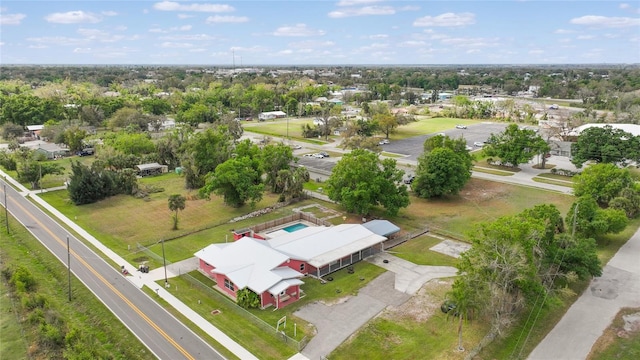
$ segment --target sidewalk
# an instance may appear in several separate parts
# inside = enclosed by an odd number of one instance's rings
[[[103,244],[85,230],[72,221],[37,195],[41,190],[30,191],[1,170],[0,175],[13,185],[17,187],[24,196],[30,197],[38,204],[48,211],[60,221],[71,228],[115,263],[124,265],[125,269],[133,276],[127,276],[126,278],[140,288],[146,286],[153,290],[165,301],[181,313],[235,355],[241,359],[259,359],[244,348],[182,302],[155,282],[157,274],[151,272],[147,274],[140,273],[136,267],[130,264],[117,254]],[[185,265],[180,262],[175,269]],[[164,272],[160,278],[164,278]]]
[[[640,228],[620,249],[604,268],[602,276],[592,280],[589,287],[569,309],[558,323],[537,346],[529,356],[528,360],[539,360],[554,359],[563,360],[586,359],[596,341],[602,336],[603,332],[612,322],[619,310],[625,307],[635,308],[640,307],[640,263],[637,258],[640,253]]]

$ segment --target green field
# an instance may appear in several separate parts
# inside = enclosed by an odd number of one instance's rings
[[[0,306],[0,359],[54,359],[61,358],[65,347],[65,338],[57,347],[42,340],[51,333],[44,332],[45,324],[53,324],[64,335],[72,331],[81,331],[74,343],[74,351],[69,352],[69,356],[80,356],[72,358],[90,358],[94,356],[115,359],[153,359],[154,357],[104,305],[76,278],[72,277],[72,302],[68,300],[67,286],[59,286],[67,283],[67,268],[51,254],[21,225],[16,221],[10,220],[11,235],[6,233],[4,211],[0,217],[2,225],[0,239],[0,267],[3,274],[7,271],[13,271],[19,266],[25,266],[35,280],[36,287],[29,295],[19,294],[9,286],[3,275],[0,287],[2,298]],[[29,299],[43,299],[42,307],[36,306]],[[95,352],[82,352],[82,349],[95,349]]]

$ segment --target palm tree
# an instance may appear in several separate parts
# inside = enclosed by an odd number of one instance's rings
[[[172,217],[173,221],[173,230],[178,230],[178,212],[185,209],[186,203],[186,198],[179,194],[173,194],[169,196],[168,202],[168,206],[170,210],[174,213]]]
[[[477,305],[477,289],[472,286],[464,276],[455,280],[451,290],[448,294],[448,299],[443,305],[442,310],[446,312],[448,317],[450,315],[458,317],[458,351],[464,351],[464,348],[462,344],[462,337],[463,321],[471,319],[474,311]]]

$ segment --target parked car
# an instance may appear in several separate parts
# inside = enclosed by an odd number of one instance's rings
[[[319,154],[326,158],[326,157],[330,157],[330,155],[326,152],[322,151],[324,152],[320,152],[317,154]]]
[[[455,126],[457,129],[467,129],[467,126],[465,125],[459,124]]]
[[[411,185],[415,179],[415,175],[411,175],[406,179],[405,178],[404,183],[408,185]]]
[[[474,142],[474,146],[477,147],[482,147],[486,144],[483,142]]]
[[[315,158],[322,158],[320,159],[327,157],[328,157],[328,155],[326,156],[321,153],[316,153],[312,155]]]
[[[558,110],[559,108],[560,107],[556,104],[552,104],[549,108],[551,110]]]
[[[315,154],[313,154],[307,153],[309,154],[304,154],[303,157],[315,157]]]
[[[472,151],[473,149],[473,147],[466,145],[465,148],[467,151]]]
[[[296,145],[298,144],[294,145],[291,147],[295,150],[302,149],[302,146],[300,145]]]

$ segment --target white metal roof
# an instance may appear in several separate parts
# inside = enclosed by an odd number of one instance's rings
[[[279,283],[268,289],[268,292],[273,295],[277,295],[281,293],[283,291],[292,286],[298,285],[302,285],[304,283],[300,280],[296,279],[287,279],[289,280],[284,280],[279,282]]]
[[[602,128],[606,126],[610,126],[614,129],[619,129],[625,132],[630,133],[635,136],[640,136],[640,125],[632,124],[616,124],[599,123],[595,124],[585,124],[578,127],[573,130],[575,132],[579,135],[583,131],[589,128],[594,127],[598,127]]]
[[[225,275],[240,289],[247,287],[256,293],[260,294],[284,280],[303,276],[304,275],[290,268],[280,266],[288,261],[289,257],[269,247],[264,240],[259,240],[248,237],[244,237],[232,243],[222,244],[213,244],[193,254],[198,258],[216,267],[213,272]]]
[[[339,259],[382,242],[387,238],[376,234],[359,224],[342,224],[331,227],[310,227],[302,229],[274,239],[267,240],[267,243],[273,248],[292,258],[305,261],[315,267],[321,267]]]

